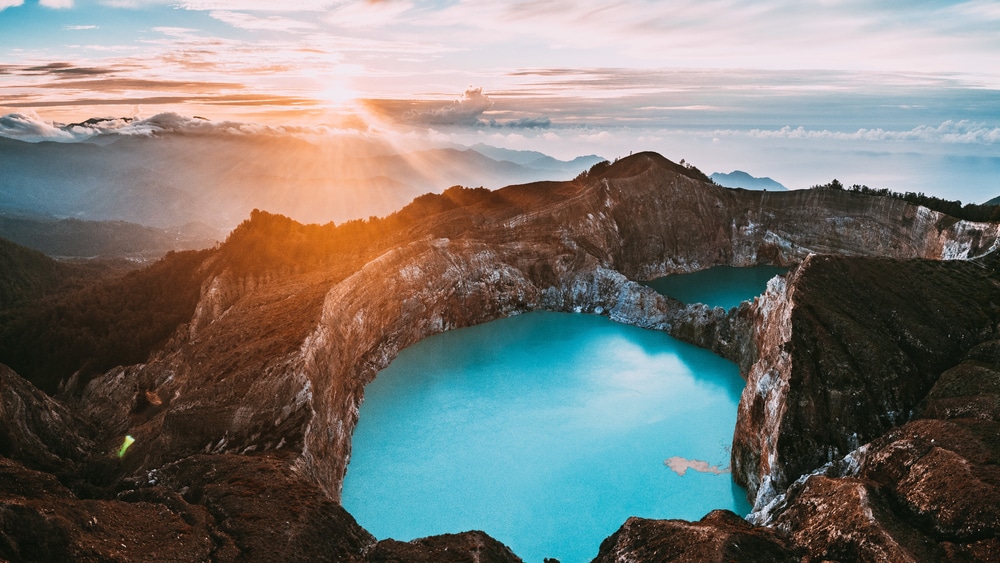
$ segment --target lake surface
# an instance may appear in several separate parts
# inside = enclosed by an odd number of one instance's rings
[[[674,298],[686,303],[703,303],[710,306],[728,309],[763,293],[769,280],[776,275],[784,274],[789,268],[770,266],[760,266],[749,268],[740,268],[725,266],[720,266],[688,274],[671,275],[651,281],[646,284],[660,293]]]
[[[745,491],[733,485],[729,471],[729,453],[740,394],[744,384],[734,363],[660,333],[619,324],[599,316],[559,313],[531,313],[430,337],[407,349],[367,387],[343,492],[343,506],[376,537],[406,541],[424,536],[478,529],[488,532],[529,563],[553,556],[563,563],[587,562],[596,555],[601,541],[620,527],[628,517],[698,519],[717,507],[748,514]]]

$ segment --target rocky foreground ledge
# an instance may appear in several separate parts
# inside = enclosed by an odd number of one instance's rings
[[[481,531],[405,543],[371,538],[337,503],[365,385],[403,348],[431,334],[530,310],[588,312],[658,330],[710,347],[739,362],[748,381],[741,403],[733,450],[733,472],[748,488],[757,508],[749,521],[718,511],[697,522],[631,520],[601,545],[598,561],[729,560],[987,560],[1000,558],[997,530],[1000,388],[997,346],[1000,296],[993,259],[938,261],[985,256],[998,246],[998,225],[963,222],[898,200],[823,190],[775,193],[723,189],[654,154],[644,152],[572,182],[516,186],[493,192],[453,188],[441,196],[424,196],[390,219],[332,227],[306,227],[258,212],[194,271],[202,296],[186,322],[142,364],[119,367],[93,378],[71,374],[54,400],[8,369],[0,369],[0,556],[12,560],[165,560],[518,561],[514,554]],[[763,264],[799,265],[783,280],[774,281],[763,299],[730,312],[685,305],[647,290],[636,281],[718,265]],[[127,433],[138,440],[121,459],[115,453]]]

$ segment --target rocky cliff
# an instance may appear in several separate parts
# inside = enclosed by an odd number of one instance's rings
[[[642,153],[574,182],[514,186],[493,192],[455,188],[440,196],[427,196],[385,220],[313,230],[286,225],[273,231],[274,218],[258,213],[201,265],[202,293],[193,318],[143,364],[119,367],[88,382],[67,385],[63,399],[94,428],[83,464],[97,475],[87,487],[70,483],[58,502],[90,493],[105,501],[166,507],[167,530],[178,517],[194,528],[192,549],[215,558],[250,558],[271,541],[242,522],[240,514],[287,514],[280,497],[309,498],[308,509],[287,516],[288,538],[331,535],[341,542],[329,549],[345,560],[362,560],[378,553],[430,553],[439,543],[379,547],[337,506],[364,387],[403,348],[431,334],[530,310],[576,311],[608,315],[615,320],[664,330],[722,351],[746,367],[749,383],[743,398],[733,454],[735,470],[763,506],[797,478],[905,421],[948,361],[968,350],[992,323],[991,301],[967,297],[992,283],[973,266],[942,293],[915,282],[938,263],[900,261],[869,270],[848,259],[808,258],[813,253],[911,258],[969,258],[986,254],[998,246],[998,225],[962,222],[897,200],[826,190],[774,193],[722,189],[653,153]],[[636,283],[657,276],[721,265],[792,264],[804,262],[787,280],[775,282],[764,299],[731,313],[684,305]],[[30,558],[22,542],[34,540],[7,519],[0,554],[13,559]],[[93,535],[67,524],[65,553],[99,545]],[[467,553],[488,551],[503,560],[506,552],[469,536],[453,540]],[[14,491],[3,506],[42,507],[57,501]],[[137,440],[122,460],[110,458],[126,433]],[[18,472],[45,470],[4,452]],[[893,306],[858,312],[868,297]],[[260,496],[270,480],[285,488]],[[888,285],[880,277],[886,272],[898,272]],[[941,325],[922,326],[935,313]],[[883,340],[867,340],[868,333],[884,333]]]
[[[810,256],[783,281],[775,281],[758,304],[756,343],[760,357],[750,368],[741,403],[733,450],[734,473],[762,506],[797,477],[842,456],[911,418],[914,408],[928,393],[941,372],[977,343],[992,333],[1000,300],[996,282],[981,266],[968,262],[938,262],[922,260],[853,259],[831,256]]]

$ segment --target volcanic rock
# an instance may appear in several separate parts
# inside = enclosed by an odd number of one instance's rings
[[[635,561],[663,562],[684,561],[716,562],[747,561],[798,562],[802,558],[778,534],[769,528],[756,527],[729,511],[717,510],[710,513],[696,523],[679,520],[650,520],[631,517],[619,530],[602,542],[599,553],[592,563],[623,563]]]
[[[771,287],[757,307],[756,340],[759,360],[751,367],[741,401],[733,446],[734,475],[761,507],[798,477],[842,456],[908,420],[944,370],[958,362],[968,350],[992,333],[1000,304],[1000,285],[990,273],[973,263],[816,256],[807,259],[784,280]]]
[[[629,521],[608,548],[645,554],[644,542],[681,555],[692,538],[692,553],[725,559],[746,545],[781,558],[794,554],[882,553],[924,557],[996,553],[995,512],[970,500],[973,493],[993,503],[995,454],[977,454],[971,437],[953,451],[917,450],[905,476],[892,485],[878,476],[906,473],[892,463],[853,457],[822,468],[911,419],[911,411],[947,417],[990,450],[991,398],[974,390],[993,376],[978,364],[939,378],[972,349],[975,363],[996,353],[985,342],[996,324],[997,283],[979,263],[933,261],[981,257],[998,247],[999,225],[959,221],[901,200],[830,190],[766,193],[720,188],[657,155],[643,152],[573,182],[549,182],[490,191],[453,188],[438,196],[423,196],[390,218],[332,226],[305,226],[258,211],[192,271],[201,277],[201,295],[193,316],[141,364],[120,366],[92,379],[71,379],[60,396],[71,410],[8,374],[14,394],[3,394],[3,421],[14,421],[0,446],[14,479],[0,480],[3,513],[0,555],[15,560],[55,557],[142,559],[160,551],[161,531],[192,536],[181,559],[264,560],[331,558],[338,560],[427,560],[444,552],[512,561],[507,550],[478,533],[378,544],[337,504],[365,386],[404,348],[429,335],[532,310],[594,313],[709,345],[742,364],[748,377],[733,447],[734,472],[757,499],[758,521],[776,527],[786,538],[717,513],[696,524]],[[766,296],[730,312],[682,304],[637,283],[659,276],[721,265],[748,266],[763,263],[800,266],[770,283]],[[868,548],[840,548],[826,514],[809,513],[809,499],[855,499],[843,508],[887,524],[849,533],[874,537]],[[934,475],[967,476],[968,492],[930,494],[945,481]],[[38,529],[54,533],[54,551],[36,551]],[[86,528],[90,511],[110,527],[92,535]],[[122,458],[113,455],[126,433],[137,440]],[[128,540],[119,556],[105,540],[115,534]],[[50,475],[83,474],[56,489]],[[87,422],[64,423],[63,411]],[[118,509],[126,518],[101,517]]]
[[[372,563],[522,563],[521,559],[512,553],[510,549],[481,531],[471,531],[458,534],[447,534],[405,542],[389,539],[380,541],[370,553],[368,560]]]

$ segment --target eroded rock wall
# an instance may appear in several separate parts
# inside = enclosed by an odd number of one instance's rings
[[[998,226],[964,223],[903,202],[836,191],[769,193],[723,189],[680,174],[660,156],[644,153],[623,161],[585,182],[517,186],[447,206],[398,232],[378,232],[365,239],[347,256],[283,274],[237,274],[216,254],[206,264],[202,300],[192,321],[145,364],[118,368],[90,382],[71,402],[97,428],[91,448],[110,453],[128,432],[137,438],[133,451],[116,465],[113,474],[139,480],[180,460],[197,465],[233,457],[269,460],[259,469],[283,482],[301,482],[338,500],[364,387],[401,349],[432,334],[534,309],[605,314],[615,320],[661,330],[714,349],[740,364],[749,377],[733,447],[734,470],[762,505],[802,475],[905,422],[947,364],[978,340],[991,317],[990,286],[974,264],[958,265],[959,275],[947,281],[933,262],[868,262],[809,255],[816,253],[962,259],[981,255],[997,245]],[[804,262],[785,279],[774,280],[763,299],[730,312],[680,304],[640,285],[635,281],[717,265],[792,264]],[[358,557],[372,545],[339,516],[331,517],[353,541],[347,549]],[[190,472],[171,484],[173,495],[194,485]],[[227,551],[229,543],[191,548]],[[935,408],[952,409],[944,399]],[[215,477],[201,483],[206,492]]]
[[[733,448],[733,466],[737,481],[746,486],[760,507],[799,476],[842,456],[912,418],[913,410],[930,389],[940,373],[992,330],[1000,303],[997,284],[982,267],[966,262],[940,262],[921,260],[859,259],[816,255],[804,261],[784,282],[775,282],[758,305],[760,329],[757,333],[758,359],[751,367],[741,401]]]
[[[775,282],[758,304],[760,319],[756,336],[759,357],[751,368],[741,401],[733,448],[734,473],[739,483],[746,485],[759,508],[798,477],[844,455],[910,419],[914,409],[931,388],[939,374],[992,330],[1000,300],[996,281],[983,268],[967,262],[939,262],[922,260],[858,259],[816,255],[803,262],[784,282]]]
[[[681,305],[631,281],[723,264],[796,263],[815,251],[937,257],[967,253],[996,243],[996,228],[944,222],[938,214],[901,202],[843,192],[816,190],[778,194],[725,189],[676,173],[662,156],[644,153],[626,160],[584,183],[553,183],[508,188],[464,206],[445,209],[399,233],[379,233],[384,245],[361,246],[352,257],[309,271],[282,276],[239,277],[224,269],[207,279],[195,317],[166,351],[144,365],[116,369],[91,383],[76,403],[105,429],[109,447],[127,431],[138,437],[132,469],[150,468],[191,453],[241,453],[289,449],[300,454],[298,465],[334,498],[338,498],[364,385],[403,348],[431,334],[536,309],[604,314],[618,321],[659,329],[712,348],[748,368],[759,354],[774,354],[770,346],[753,346],[748,334],[768,312],[747,307],[737,314]],[[751,471],[753,453],[741,453],[749,484],[778,470],[777,463]],[[753,433],[781,432],[767,424]]]

